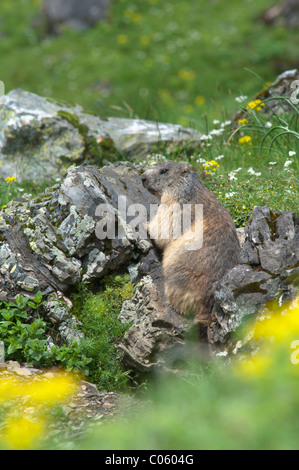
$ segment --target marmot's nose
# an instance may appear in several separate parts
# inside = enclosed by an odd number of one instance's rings
[[[142,174],[141,177],[142,182],[146,181],[147,177],[145,174]]]

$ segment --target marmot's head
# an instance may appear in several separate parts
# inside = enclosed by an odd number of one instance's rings
[[[177,202],[191,200],[193,196],[195,187],[200,182],[198,176],[189,164],[182,162],[167,161],[158,164],[154,167],[145,171],[141,176],[142,181],[144,186],[157,197],[160,199],[164,196],[172,199]]]

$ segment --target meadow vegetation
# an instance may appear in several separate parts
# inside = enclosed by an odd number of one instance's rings
[[[175,0],[113,1],[108,20],[83,33],[66,28],[60,37],[44,37],[42,31],[31,27],[41,2],[37,0],[2,1],[0,6],[1,76],[7,91],[19,87],[44,96],[80,104],[87,110],[103,116],[138,117],[195,127],[203,133],[201,146],[195,150],[188,145],[165,148],[163,155],[152,155],[154,159],[188,160],[201,176],[204,183],[228,209],[238,228],[247,223],[256,205],[284,211],[299,210],[299,151],[298,108],[291,106],[292,112],[269,116],[263,112],[267,103],[252,101],[257,92],[284,70],[298,66],[298,33],[280,26],[269,28],[257,20],[258,13],[273,4],[271,0],[221,1]],[[260,345],[259,354],[251,357],[245,354],[241,362],[199,364],[197,358],[190,357],[184,374],[173,377],[155,377],[141,396],[152,400],[151,408],[137,417],[103,425],[90,433],[85,441],[76,444],[61,442],[61,447],[116,449],[275,449],[298,448],[298,360],[295,343],[299,338],[299,304],[295,302],[285,307],[272,306],[250,329],[251,335]],[[127,275],[105,278],[96,292],[91,286],[81,285],[73,295],[73,312],[80,321],[85,338],[80,344],[53,350],[51,355],[44,342],[44,334],[51,328],[39,313],[43,299],[38,297],[33,301],[20,298],[16,304],[0,302],[0,340],[4,340],[9,359],[30,362],[37,366],[59,365],[70,371],[82,371],[103,390],[123,390],[131,386],[129,371],[124,370],[114,346],[126,330],[116,319],[123,300],[130,298],[133,287]],[[3,448],[50,448],[53,444],[44,440],[45,426],[39,416],[28,420],[15,405],[20,394],[32,395],[33,408],[39,400],[39,390],[0,379],[0,421],[5,422],[6,432],[0,444]],[[26,193],[36,195],[44,189],[45,184],[36,185],[29,181],[20,183],[11,177],[0,181],[0,207]],[[57,378],[44,402],[56,405],[57,398],[72,387]],[[244,109],[244,117],[232,127],[232,117],[239,108]]]

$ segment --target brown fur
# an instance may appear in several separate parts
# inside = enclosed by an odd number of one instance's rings
[[[233,220],[227,211],[209,190],[203,185],[195,171],[186,163],[166,161],[143,173],[142,180],[145,187],[160,199],[160,205],[156,217],[148,223],[148,229],[149,235],[163,252],[163,271],[166,294],[169,302],[175,309],[183,314],[193,313],[196,321],[205,325],[209,323],[214,302],[214,295],[213,286],[224,274],[230,268],[237,264],[240,247]],[[186,252],[185,245],[186,241],[190,235],[190,230],[185,232],[180,238],[174,239],[171,229],[169,239],[162,239],[161,232],[167,216],[167,207],[175,203],[181,204],[191,204],[193,209],[195,204],[203,204],[203,246],[199,249]],[[170,218],[170,227],[177,223],[176,215],[172,214]],[[196,230],[194,213],[192,209],[192,223],[191,230]]]

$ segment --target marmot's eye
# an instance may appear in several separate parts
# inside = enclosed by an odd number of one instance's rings
[[[162,169],[160,172],[160,174],[165,174],[170,170],[166,169]]]

